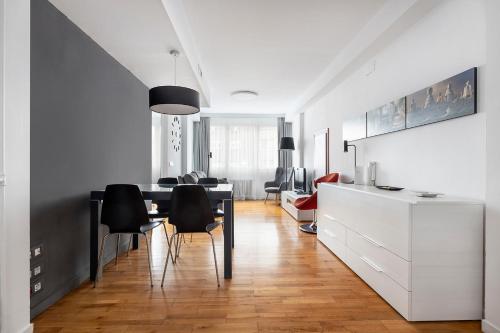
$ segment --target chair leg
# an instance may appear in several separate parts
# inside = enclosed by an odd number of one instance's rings
[[[218,287],[220,287],[219,277],[217,261],[215,248],[214,241],[213,237],[211,233],[207,233],[210,235],[212,244],[214,259],[216,272],[217,280]]]
[[[127,249],[127,258],[129,255],[130,249],[132,245],[133,235],[134,234],[130,234],[129,243]]]
[[[266,205],[269,196],[269,192],[267,192],[266,195],[265,202],[264,202]]]
[[[107,235],[104,235],[101,241],[101,245],[98,259],[97,270],[96,276],[94,282],[94,289],[96,286],[97,278],[99,274],[99,270],[101,265],[102,258],[104,245],[106,240],[109,235],[110,234],[105,234]]]
[[[152,273],[151,264],[151,258],[149,242],[148,238],[147,233],[143,233],[143,236],[144,234],[146,240],[146,244],[148,256],[148,263],[149,267],[150,279],[151,287],[153,287]]]
[[[182,244],[182,240],[183,234],[178,234],[177,236],[178,240],[177,245],[178,245],[177,256],[178,257],[180,256],[180,252]]]
[[[167,226],[166,228],[166,223],[167,222],[163,223],[163,227],[164,227],[165,234],[167,241],[167,245],[169,249],[167,256],[167,260],[168,260],[168,256],[171,255],[170,250],[171,245],[171,241],[168,235]],[[173,264],[173,255],[171,258]]]
[[[120,238],[120,234],[117,234],[116,248],[115,261],[115,265],[117,265],[118,257],[119,250]]]
[[[168,264],[168,259],[170,255],[172,257],[172,261],[174,264],[173,254],[172,256],[171,245],[174,243],[175,239],[174,241],[175,234],[172,234],[170,241],[167,241],[168,245],[168,252],[167,257],[165,263],[162,279],[161,286],[162,288],[164,285],[164,281]],[[168,235],[167,238],[168,240]]]
[[[191,232],[190,239],[190,243],[192,243],[193,235]]]
[[[172,245],[174,246],[175,252],[173,255],[173,262],[175,265],[178,256],[179,244],[179,234],[175,233],[175,236],[172,241],[173,243]]]

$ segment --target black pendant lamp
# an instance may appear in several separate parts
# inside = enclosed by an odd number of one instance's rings
[[[187,115],[197,113],[200,111],[200,102],[199,93],[195,90],[180,86],[175,85],[173,86],[160,86],[149,89],[149,103],[151,111],[163,114],[174,115]],[[171,50],[170,53],[174,58],[174,84],[176,84],[176,60],[179,54],[178,50]]]

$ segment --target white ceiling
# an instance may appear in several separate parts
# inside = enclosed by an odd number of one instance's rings
[[[200,57],[203,61],[204,72],[210,86],[211,98],[211,107],[203,112],[230,113],[285,113],[291,111],[299,97],[320,75],[340,52],[367,23],[383,5],[386,0],[204,0],[184,0],[183,4]],[[236,90],[255,90],[260,95],[256,100],[248,102],[237,101],[229,95]]]
[[[182,48],[169,18],[160,0],[48,0],[119,62],[150,88],[154,86],[173,84],[174,78],[174,64],[173,59],[168,52],[173,48],[180,50],[181,54],[177,61],[177,83],[195,89],[199,90],[198,82],[187,59],[182,53]]]
[[[265,113],[278,114],[292,112],[300,98],[317,80],[339,54],[388,0],[49,0],[95,41],[149,87],[173,83],[173,61],[167,51],[173,47],[183,52],[182,46],[189,47],[189,57],[181,56],[178,61],[178,76],[177,83],[199,90],[202,81],[202,106],[210,102],[210,108],[204,108],[202,112],[227,113]],[[236,90],[254,90],[260,94],[256,100],[244,102],[236,100],[229,95]],[[193,72],[202,64],[203,80]],[[183,19],[188,26],[181,26]]]

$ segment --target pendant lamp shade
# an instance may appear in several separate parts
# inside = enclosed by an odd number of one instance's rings
[[[282,137],[280,141],[280,144],[279,149],[282,150],[295,150],[294,144],[293,137]]]
[[[197,113],[200,111],[200,102],[199,93],[195,90],[189,88],[178,86],[158,86],[149,90],[149,104],[152,111],[163,114],[176,115],[187,115]]]

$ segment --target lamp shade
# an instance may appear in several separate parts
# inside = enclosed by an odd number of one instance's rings
[[[185,115],[197,113],[200,111],[200,102],[199,93],[195,90],[189,88],[178,86],[158,86],[149,90],[149,104],[152,111],[163,114],[176,115]]]
[[[282,150],[293,150],[295,149],[294,144],[293,137],[282,137],[280,141],[280,144],[279,149]]]

